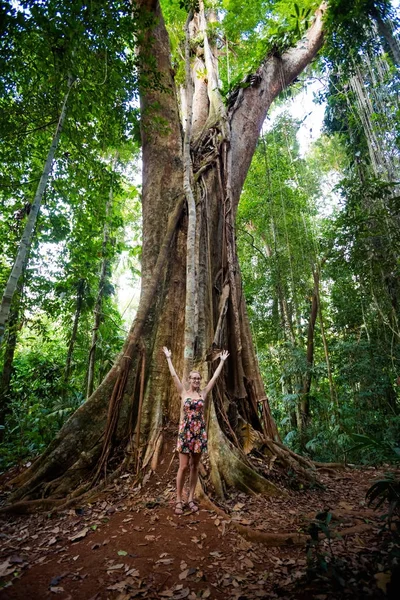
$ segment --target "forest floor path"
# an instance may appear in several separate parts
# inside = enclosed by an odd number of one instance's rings
[[[223,505],[231,520],[225,519],[200,502],[200,511],[195,514],[187,511],[181,516],[174,515],[176,459],[169,453],[161,460],[160,470],[153,474],[143,488],[134,487],[132,474],[122,475],[96,503],[60,513],[23,516],[2,515],[1,520],[0,547],[0,595],[1,600],[88,600],[173,599],[250,600],[262,598],[286,598],[326,600],[366,598],[394,598],[395,581],[388,565],[394,547],[391,533],[381,534],[382,520],[365,503],[365,491],[381,473],[372,469],[333,471],[321,474],[325,489],[305,489],[290,492],[287,498],[250,497],[238,492],[232,493]],[[328,509],[333,516],[328,530],[351,530],[352,534],[323,541],[309,551],[309,561],[305,545],[270,547],[244,539],[232,525],[231,519],[255,531],[273,533],[306,531],[317,514]]]

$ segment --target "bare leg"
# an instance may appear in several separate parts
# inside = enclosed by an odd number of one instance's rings
[[[194,495],[197,482],[198,476],[199,465],[201,457],[201,453],[192,453],[191,456],[190,468],[189,489],[189,495],[188,499],[189,503],[194,500]]]
[[[177,474],[176,482],[177,492],[177,503],[182,502],[182,494],[186,475],[188,468],[190,455],[183,453],[179,453],[179,468]]]

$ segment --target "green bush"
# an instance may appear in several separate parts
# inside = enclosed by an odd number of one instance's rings
[[[9,393],[9,412],[6,419],[4,435],[4,442],[0,450],[0,469],[3,470],[15,463],[42,452],[72,412],[82,404],[84,398],[80,390],[69,387],[65,393],[63,380],[65,363],[64,348],[60,342],[55,341],[41,344],[40,350],[36,343],[34,348],[25,349],[16,356],[14,362],[14,371]]]

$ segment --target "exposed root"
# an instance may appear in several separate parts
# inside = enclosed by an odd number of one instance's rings
[[[309,538],[309,536],[297,532],[283,533],[265,533],[242,525],[231,520],[230,525],[234,527],[246,540],[253,542],[261,543],[264,545],[271,547],[299,545],[304,546]]]
[[[30,514],[48,511],[53,513],[63,511],[73,507],[79,504],[80,505],[94,501],[112,482],[117,477],[122,473],[126,465],[125,459],[120,466],[104,480],[92,489],[89,482],[87,482],[76,490],[68,497],[59,499],[49,498],[45,498],[34,500],[29,500],[13,503],[0,508],[0,514],[8,513],[13,514]]]
[[[305,546],[311,537],[303,533],[296,532],[278,533],[266,533],[247,526],[242,525],[234,520],[222,509],[213,503],[209,497],[203,490],[198,488],[197,491],[202,503],[207,509],[211,510],[227,522],[228,527],[232,527],[238,531],[242,537],[251,542],[260,543],[269,547],[290,546],[294,545]],[[335,530],[331,533],[331,537],[344,537],[361,533],[372,529],[374,525],[371,523],[364,523],[340,530]],[[320,539],[324,539],[326,535],[320,535]]]
[[[39,499],[37,500],[30,500],[18,502],[0,508],[0,514],[33,514],[39,512],[52,512],[65,502],[65,501],[61,499],[57,500],[51,499]]]
[[[279,441],[273,440],[272,443],[279,448],[290,455],[294,458],[305,467],[312,470],[319,469],[339,469],[344,470],[347,468],[355,468],[355,465],[351,464],[341,463],[327,463],[315,461],[312,460],[297,454],[285,446]]]
[[[128,378],[131,365],[136,347],[136,343],[130,343],[122,358],[121,369],[113,390],[109,403],[107,420],[102,451],[101,455],[97,463],[95,472],[92,481],[92,485],[97,482],[103,471],[105,477],[109,457],[114,447],[113,443],[115,434],[124,397],[125,389]]]
[[[283,445],[272,440],[266,440],[265,443],[271,452],[271,453],[276,455],[279,460],[282,464],[287,466],[302,478],[318,486],[323,487],[316,475],[316,470],[310,461],[296,454],[292,451],[284,447]]]
[[[336,536],[344,537],[357,534],[362,533],[371,529],[376,525],[372,523],[362,523],[351,527],[340,530],[334,530],[333,535],[333,537]]]
[[[376,514],[374,510],[363,507],[362,515],[356,513],[357,508],[356,506],[354,511],[349,510],[345,510],[339,509],[329,510],[333,521],[340,521],[345,518],[350,517],[353,519],[360,520],[364,521],[366,517],[372,519],[376,518]],[[315,513],[308,513],[304,515],[305,519],[311,521],[315,518]]]
[[[315,463],[307,458],[297,454],[293,451],[280,442],[275,440],[271,440],[271,442],[275,448],[277,447],[285,453],[283,454],[287,454],[292,457],[306,468],[315,471]]]
[[[325,469],[340,470],[344,470],[347,468],[355,468],[355,465],[351,464],[339,463],[325,463],[313,461],[313,463],[317,469],[321,470]]]
[[[244,454],[231,443],[226,437],[219,426],[213,403],[210,408],[209,433],[209,451],[211,471],[211,478],[218,496],[223,497],[223,491],[222,480],[230,487],[235,487],[251,495],[259,493],[271,496],[285,496],[286,492],[276,486],[267,479],[258,473],[248,462]]]

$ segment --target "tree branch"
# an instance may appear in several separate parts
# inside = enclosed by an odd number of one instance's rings
[[[250,165],[261,129],[269,108],[274,99],[300,74],[316,55],[323,43],[323,15],[326,9],[326,3],[322,2],[315,15],[315,21],[306,34],[295,46],[284,53],[281,57],[275,56],[269,56],[256,72],[255,84],[241,90],[235,103],[230,112],[231,120],[231,136],[232,162],[235,166],[232,170],[232,198],[234,206],[237,206],[241,190]]]

